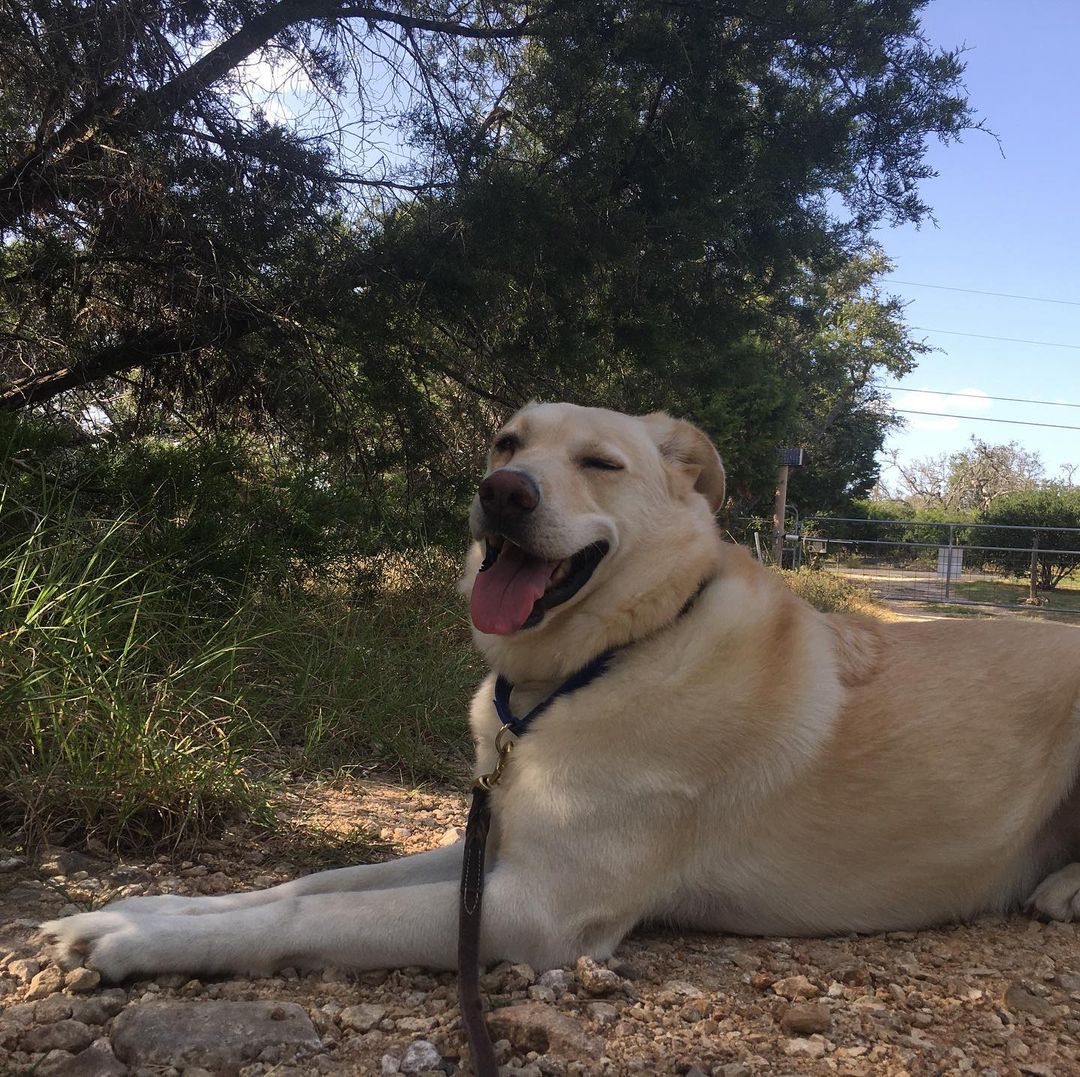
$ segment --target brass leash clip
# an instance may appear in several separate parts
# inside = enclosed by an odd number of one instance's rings
[[[499,782],[515,743],[515,737],[508,725],[503,725],[497,734],[495,740],[495,746],[497,753],[497,760],[494,770],[475,779],[473,783],[473,788],[481,788],[489,791]]]

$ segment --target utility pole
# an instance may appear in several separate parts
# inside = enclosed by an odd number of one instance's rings
[[[791,467],[803,466],[804,460],[803,448],[776,448],[776,455],[778,463],[777,486],[774,507],[772,552],[774,564],[781,567],[784,539],[788,480]]]

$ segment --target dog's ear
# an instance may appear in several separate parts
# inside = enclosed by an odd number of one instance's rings
[[[669,466],[685,477],[694,490],[704,496],[714,513],[723,505],[725,493],[725,473],[720,456],[706,434],[689,422],[676,419],[663,412],[655,412],[641,418]]]

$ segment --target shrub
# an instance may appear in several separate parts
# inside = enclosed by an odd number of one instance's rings
[[[873,600],[867,590],[831,572],[806,570],[798,571],[783,570],[780,574],[786,583],[797,595],[823,613],[859,613],[877,615],[881,612],[880,608]]]
[[[1040,549],[1037,561],[1038,589],[1048,591],[1055,589],[1061,581],[1080,566],[1080,489],[1050,483],[1035,488],[1000,497],[980,516],[980,522],[989,525],[1008,525],[1020,528],[1039,527],[1038,542]],[[1031,569],[1032,533],[1027,530],[998,530],[992,527],[974,528],[971,538],[974,545],[1007,548],[985,551],[987,566],[1016,577],[1028,576]]]

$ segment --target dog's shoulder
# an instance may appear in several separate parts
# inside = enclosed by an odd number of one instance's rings
[[[872,617],[859,614],[830,614],[824,618],[833,638],[837,669],[841,682],[847,687],[859,686],[870,680],[880,667],[884,646],[884,636],[881,624]]]

